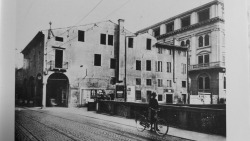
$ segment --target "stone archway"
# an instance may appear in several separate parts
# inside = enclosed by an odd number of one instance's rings
[[[65,74],[61,73],[54,73],[50,75],[47,81],[46,96],[46,106],[54,106],[67,107],[68,105],[68,96],[69,82],[68,78]]]

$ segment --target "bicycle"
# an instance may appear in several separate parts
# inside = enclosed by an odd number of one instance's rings
[[[168,124],[165,120],[158,117],[158,111],[159,113],[160,109],[153,109],[151,108],[149,109],[154,110],[156,114],[155,115],[156,121],[152,124],[154,124],[154,131],[159,135],[163,136],[167,134],[169,129],[169,125]],[[147,117],[149,116],[139,114],[140,117],[138,119],[136,115],[136,126],[137,130],[142,132],[147,128],[149,128],[151,124],[150,125],[150,121]]]

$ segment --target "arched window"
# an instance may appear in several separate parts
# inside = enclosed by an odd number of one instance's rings
[[[199,47],[202,47],[203,45],[203,37],[201,35],[198,39],[199,45]]]
[[[181,43],[181,46],[185,46],[185,42],[183,40]]]
[[[190,40],[186,40],[186,46],[189,46],[190,44]]]
[[[210,78],[205,74],[203,74],[199,76],[198,81],[198,87],[199,91],[205,92],[205,91],[210,89]]]
[[[205,35],[205,46],[208,46],[209,44],[209,35]]]

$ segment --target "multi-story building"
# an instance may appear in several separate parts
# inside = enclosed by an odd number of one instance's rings
[[[158,43],[155,37],[147,33],[138,35],[132,33],[124,28],[124,20],[120,19],[118,24],[108,21],[79,26],[75,26],[64,28],[52,29],[40,31],[23,50],[24,60],[23,70],[24,72],[24,79],[23,81],[25,98],[36,105],[41,105],[48,106],[55,104],[63,106],[74,106],[84,104],[98,95],[105,94],[110,96],[114,95],[114,100],[119,100],[131,102],[148,102],[150,92],[156,92],[159,103],[174,103],[187,101],[187,70],[186,66],[187,60],[187,48],[183,47]],[[119,88],[125,85],[127,87],[126,92]]]
[[[157,38],[158,42],[162,42],[168,44],[173,44],[182,46],[186,46],[189,48],[188,55],[188,65],[189,63],[188,71],[190,91],[189,92],[191,96],[191,103],[199,103],[199,100],[203,101],[205,103],[217,103],[220,98],[226,98],[226,84],[225,61],[225,45],[224,16],[224,6],[223,2],[216,0],[208,3],[172,17],[148,27],[141,30],[136,33],[148,33],[153,36]],[[199,99],[197,102],[195,99]],[[209,100],[210,98],[210,102],[205,100]]]

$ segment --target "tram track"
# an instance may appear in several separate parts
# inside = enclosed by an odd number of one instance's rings
[[[78,125],[78,128],[81,128],[87,134],[95,134],[97,138],[97,136],[106,138],[108,140],[129,140],[127,141],[134,140],[168,140],[167,138],[158,136],[151,133],[148,134],[144,132],[137,132],[135,127],[130,126],[126,125],[131,129],[121,128],[117,125],[113,125],[118,123],[114,122],[116,123],[107,123],[93,122],[93,120],[102,120],[97,118],[93,119],[92,117],[82,115],[80,116],[85,118],[84,119],[82,118],[80,119],[78,114],[78,118],[72,114],[68,113],[62,116],[63,115],[56,115],[55,113],[51,114],[51,113],[45,111],[41,111],[33,110],[29,108],[22,108],[33,112],[34,112],[38,114],[46,114],[42,116],[51,116],[51,118],[57,118],[57,120],[61,119],[62,120],[67,120],[64,122],[70,122],[73,124]],[[81,138],[85,136],[77,136],[77,134],[73,134],[70,132],[65,133],[65,131],[63,131],[50,125],[43,123],[42,123],[38,120],[34,119],[38,117],[42,117],[41,115],[36,117],[29,117],[33,115],[29,111],[29,116],[25,115],[26,117],[36,121],[45,126],[49,126],[50,128],[51,129],[56,131],[61,134],[65,135],[73,140],[89,140],[89,138]],[[182,138],[176,137],[180,139]],[[33,116],[36,115],[35,113]],[[92,120],[92,122],[89,121]],[[97,139],[98,140],[101,138]],[[183,139],[186,140],[188,139]]]
[[[116,138],[115,141],[118,137],[118,140],[129,140],[127,141],[134,140],[140,140],[138,139],[140,138],[135,138],[131,136],[128,136],[122,133],[120,133],[117,131],[113,132],[115,131],[107,128],[104,128],[98,124],[90,123],[86,122],[84,123],[76,121],[70,119],[57,116],[51,114],[43,113],[45,112],[40,112],[33,110],[29,110],[31,111],[41,113],[52,116],[58,118],[59,118],[73,122],[77,123],[78,124],[82,124],[82,125],[94,128],[101,130],[103,131],[98,133],[100,134],[98,135],[102,136],[106,136],[107,138],[107,135],[110,137]],[[39,121],[31,117],[24,115],[22,116],[26,116],[24,117],[31,119],[50,128],[60,133],[61,134],[62,134],[72,138],[74,140],[89,140],[89,138],[82,139],[78,138],[75,138],[73,137],[77,135],[71,135],[69,136],[69,133],[65,133],[54,127],[49,126],[46,124],[42,123]],[[145,139],[139,139],[141,140],[147,140],[146,137]],[[93,131],[93,129],[92,129],[87,132],[92,131]],[[109,139],[107,140],[111,140],[113,139]],[[88,129],[90,129],[89,127]],[[98,140],[100,140],[99,138]]]

